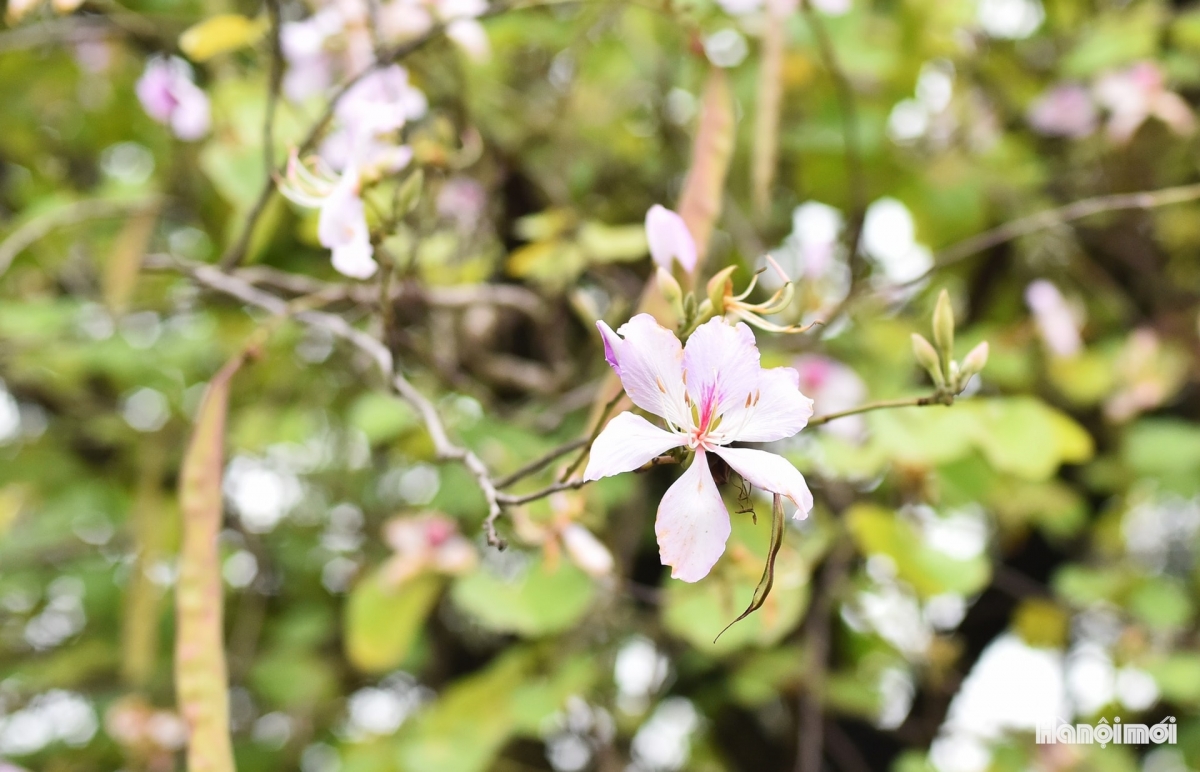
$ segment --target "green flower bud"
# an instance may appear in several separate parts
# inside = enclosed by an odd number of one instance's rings
[[[712,306],[714,314],[723,314],[725,310],[726,298],[732,294],[732,286],[731,275],[736,270],[736,266],[730,266],[714,274],[707,284],[707,296]]]
[[[667,270],[659,266],[656,271],[656,276],[658,287],[664,298],[678,317],[683,318],[683,295],[681,286]]]
[[[947,368],[953,356],[953,350],[955,326],[954,315],[948,291],[943,289],[939,295],[933,316],[933,328],[934,340],[943,362]]]
[[[945,387],[945,379],[941,369],[940,361],[937,351],[929,341],[919,334],[913,332],[912,337],[913,352],[916,360],[929,374],[939,389]]]
[[[962,368],[958,383],[960,389],[966,386],[971,377],[981,372],[986,365],[989,354],[989,345],[986,341],[979,344],[972,349],[963,360]]]

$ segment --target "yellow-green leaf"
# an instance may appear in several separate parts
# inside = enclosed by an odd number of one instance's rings
[[[221,14],[209,18],[191,27],[180,36],[179,45],[183,52],[194,61],[203,62],[220,54],[230,52],[255,43],[269,27],[266,18],[253,19],[237,14]]]

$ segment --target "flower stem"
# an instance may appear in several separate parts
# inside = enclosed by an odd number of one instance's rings
[[[821,425],[841,418],[882,409],[906,407],[918,407],[939,404],[948,406],[954,403],[955,395],[948,392],[939,392],[931,395],[873,402],[848,409],[814,417],[809,420],[807,426],[812,427]]]

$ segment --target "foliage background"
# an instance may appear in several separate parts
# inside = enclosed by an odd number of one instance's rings
[[[441,462],[419,413],[389,390],[362,352],[300,322],[279,325],[231,383],[220,552],[231,727],[238,769],[365,772],[554,769],[836,770],[1200,769],[1200,664],[1195,615],[1200,593],[1200,403],[1196,399],[1200,208],[1186,193],[1067,223],[1053,215],[1034,231],[950,261],[942,250],[1001,223],[1082,199],[1196,183],[1196,139],[1150,119],[1127,141],[1046,137],[1031,130],[1026,111],[1044,90],[1151,59],[1188,102],[1200,93],[1200,7],[1152,1],[859,0],[842,16],[805,9],[769,23],[689,2],[579,2],[498,11],[485,21],[493,55],[475,63],[437,35],[402,60],[431,103],[429,115],[404,130],[418,161],[379,190],[403,189],[413,208],[384,234],[397,264],[327,308],[384,341],[461,447],[473,449],[497,477],[589,431],[606,370],[593,322],[628,319],[651,272],[638,233],[647,207],[679,198],[711,57],[724,61],[736,120],[732,158],[705,272],[736,264],[741,287],[766,248],[786,251],[795,207],[815,200],[839,209],[850,235],[873,201],[898,200],[912,219],[911,248],[939,260],[931,275],[899,292],[885,257],[906,229],[866,231],[862,251],[836,253],[854,287],[844,307],[800,280],[796,314],[832,322],[802,336],[757,335],[769,364],[819,351],[853,367],[872,401],[930,391],[908,348],[910,332],[926,333],[938,289],[949,289],[959,320],[959,354],[986,338],[993,355],[974,392],[956,405],[869,413],[860,437],[806,431],[785,448],[818,494],[814,516],[789,526],[773,593],[764,609],[711,642],[749,600],[766,554],[768,528],[740,514],[727,555],[704,583],[668,580],[653,540],[653,513],[676,468],[623,476],[510,511],[498,523],[509,549],[491,549],[481,537],[486,502],[462,464]],[[0,753],[0,770],[183,769],[172,673],[180,530],[179,471],[204,386],[258,329],[266,316],[196,282],[173,261],[215,262],[237,239],[266,179],[262,129],[273,62],[270,33],[195,65],[213,105],[213,134],[183,143],[144,114],[133,91],[148,55],[178,51],[182,31],[220,13],[265,17],[254,1],[88,0],[67,15],[41,6],[0,32],[0,229],[40,235],[0,275]],[[450,515],[480,556],[471,571],[455,576],[424,570],[395,587],[380,578],[392,554],[382,535],[387,521],[432,509]],[[314,214],[271,197],[236,275],[260,281],[262,267],[340,284],[316,238]],[[1037,686],[1056,683],[1068,720],[1179,721],[1176,747],[1038,748],[1031,736]],[[591,529],[616,558],[613,574],[596,579],[512,526],[515,515],[547,522],[555,506]],[[1034,279],[1050,278],[1084,317],[1082,352],[1057,357],[1040,342],[1023,293]],[[782,95],[774,178],[765,208],[755,206],[756,108],[771,87]],[[478,219],[464,227],[435,203],[448,180],[468,176],[486,193]],[[272,160],[303,138],[324,104],[278,104]],[[1034,15],[1033,28],[1005,36],[981,22],[996,4]],[[763,28],[781,32],[785,50],[774,86],[762,86]],[[963,707],[988,653],[1019,650],[974,691],[993,712]],[[513,488],[532,491],[554,480],[554,466]],[[289,1],[284,19],[309,12]]]

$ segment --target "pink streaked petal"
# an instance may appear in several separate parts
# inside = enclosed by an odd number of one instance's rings
[[[634,470],[666,451],[684,444],[681,437],[658,428],[642,417],[629,412],[624,412],[612,419],[592,444],[589,461],[582,479],[590,481]]]
[[[748,397],[752,397],[757,385],[760,371],[759,354],[754,337],[749,327],[742,322],[734,326],[717,317],[698,327],[689,339],[684,350],[682,363],[687,391],[699,411],[701,429],[714,418],[740,405],[744,406]]]
[[[649,314],[639,314],[631,319],[615,333],[602,322],[597,323],[605,344],[605,356],[620,378],[626,392],[635,405],[647,411],[663,417],[676,426],[683,426],[688,419],[685,405],[682,375],[683,350],[675,334],[663,327]]]
[[[730,516],[709,469],[705,451],[698,451],[691,466],[667,491],[659,506],[655,527],[662,563],[672,567],[672,577],[687,582],[695,582],[705,577],[723,553],[731,530]]]
[[[760,370],[758,384],[753,403],[749,408],[742,404],[735,407],[725,415],[721,429],[729,427],[728,431],[734,434],[727,441],[772,442],[793,436],[803,428],[813,413],[813,400],[799,391],[799,377],[797,371],[789,367]]]
[[[813,497],[801,473],[789,462],[781,456],[761,450],[720,447],[712,451],[718,455],[750,484],[763,490],[773,493],[778,493],[787,497],[798,507],[795,517],[800,520],[806,517],[813,507]]]
[[[645,228],[650,251],[654,262],[669,272],[672,267],[672,260],[678,260],[687,273],[692,273],[695,269],[697,261],[697,252],[695,242],[684,221],[677,213],[656,204],[648,210],[645,220]]]

